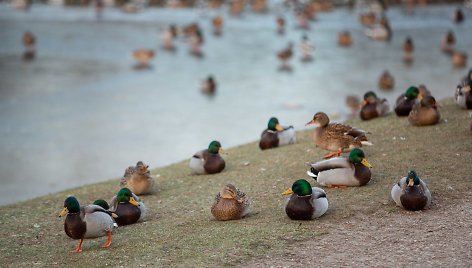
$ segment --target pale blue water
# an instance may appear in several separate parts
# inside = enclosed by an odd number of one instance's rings
[[[344,103],[346,94],[361,94],[376,89],[378,76],[387,67],[396,78],[396,86],[394,92],[378,93],[392,101],[409,85],[425,83],[437,98],[452,96],[454,88],[467,69],[455,70],[439,48],[439,42],[448,29],[453,29],[458,40],[457,47],[472,56],[472,12],[465,10],[466,20],[462,25],[453,25],[450,15],[455,6],[435,6],[417,9],[413,16],[406,16],[399,7],[388,10],[394,36],[390,43],[374,42],[364,36],[362,27],[357,23],[357,13],[342,8],[330,13],[320,14],[307,33],[315,47],[313,63],[300,63],[298,45],[303,32],[295,28],[295,20],[287,14],[288,28],[285,37],[275,34],[275,12],[263,15],[246,13],[240,18],[230,18],[225,10],[218,11],[225,16],[224,34],[220,39],[211,35],[211,16],[204,17],[195,10],[146,9],[139,14],[124,14],[112,8],[105,9],[103,21],[96,21],[93,8],[68,8],[34,5],[29,13],[14,10],[2,3],[0,10],[0,180],[1,205],[65,189],[121,176],[126,167],[141,160],[155,168],[188,158],[196,151],[207,146],[212,139],[219,139],[225,148],[256,140],[271,116],[277,116],[282,123],[294,125],[298,129],[305,129],[304,125],[316,111],[339,112],[341,121],[347,113]],[[169,24],[183,25],[198,21],[205,33],[204,60],[190,57],[185,40],[177,40],[178,51],[173,54],[160,49],[159,30]],[[138,48],[157,48],[152,70],[139,72],[132,69],[131,51]],[[21,35],[26,30],[32,31],[38,38],[38,58],[32,63],[21,62]],[[286,46],[288,41],[294,41],[296,46],[295,57],[291,62],[293,73],[279,72],[275,53]],[[214,74],[219,85],[217,95],[210,99],[199,93],[200,82],[209,74]],[[411,67],[405,67],[401,59],[403,41],[408,34],[414,38],[415,60]],[[354,45],[346,50],[336,45],[337,32],[344,29],[352,30]]]

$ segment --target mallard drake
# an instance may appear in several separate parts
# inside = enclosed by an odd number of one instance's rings
[[[393,185],[391,192],[391,196],[395,203],[399,206],[405,209],[414,211],[421,210],[427,206],[431,203],[431,194],[427,186],[424,181],[419,178],[414,170],[410,170],[407,176],[402,178],[399,182]]]
[[[366,93],[365,92],[364,99],[360,112],[360,116],[362,120],[368,120],[382,116],[384,116],[389,112],[390,108],[388,102],[385,98],[381,99],[379,99],[375,93],[371,91],[370,91]]]
[[[110,211],[110,207],[108,203],[108,202],[102,199],[98,199],[93,202],[93,205],[97,205],[108,211],[109,209]]]
[[[216,195],[215,200],[211,208],[211,212],[215,219],[221,221],[231,220],[235,220],[240,219],[246,216],[250,211],[251,200],[241,191],[231,184],[228,184]]]
[[[201,88],[201,92],[205,94],[211,95],[215,94],[217,86],[217,85],[214,78],[210,75],[202,84]]]
[[[80,207],[78,200],[73,196],[68,196],[64,202],[64,207],[58,216],[62,217],[67,215],[64,224],[65,233],[72,239],[81,239],[75,251],[77,253],[82,251],[82,247],[83,239],[96,238],[108,235],[107,241],[103,247],[107,248],[110,246],[112,238],[112,230],[114,229],[115,225],[112,217],[116,215],[97,205],[88,205],[84,207]]]
[[[148,169],[149,166],[145,164],[141,161],[138,161],[135,167],[130,166],[126,169],[123,177],[120,182],[120,187],[130,189],[134,193],[138,195],[147,194],[152,193],[154,185],[154,180],[150,173]]]
[[[305,179],[301,179],[294,182],[291,188],[287,189],[282,195],[291,195],[287,200],[285,204],[285,211],[288,217],[293,220],[311,220],[320,217],[325,214],[328,209],[328,200],[326,194],[324,190],[317,187],[312,187]]]
[[[300,44],[300,48],[302,56],[301,59],[302,62],[310,62],[312,59],[312,54],[313,46],[310,41],[306,35],[302,35],[302,40]]]
[[[202,150],[194,154],[190,161],[189,166],[195,174],[211,174],[220,173],[225,167],[225,161],[220,155],[223,151],[220,142],[216,141],[213,141],[209,144],[208,149]]]
[[[449,30],[441,41],[441,49],[444,53],[448,54],[452,54],[452,53],[454,50],[454,46],[456,41],[454,33],[452,30]]]
[[[213,34],[216,36],[220,36],[222,32],[223,21],[223,17],[219,16],[215,16],[212,20],[213,30]]]
[[[251,1],[251,8],[253,12],[258,13],[263,13],[267,11],[267,0],[253,0],[255,1]]]
[[[416,126],[420,126],[433,125],[439,123],[440,115],[437,106],[435,98],[431,96],[427,96],[422,98],[420,102],[415,104],[409,114],[408,119],[411,124]]]
[[[293,53],[292,49],[293,47],[293,43],[291,42],[289,42],[288,47],[280,51],[277,53],[277,57],[282,61],[282,66],[287,66],[287,61],[292,57]]]
[[[132,54],[134,59],[138,62],[137,63],[134,67],[136,69],[146,69],[150,68],[149,62],[153,57],[154,59],[155,54],[154,50],[148,49],[136,49],[138,50],[134,50]]]
[[[465,52],[455,51],[452,54],[451,60],[454,67],[457,68],[462,68],[466,66],[467,64],[467,55]]]
[[[352,38],[350,32],[346,30],[345,31],[341,31],[338,35],[338,45],[343,47],[347,47],[351,46],[352,42]]]
[[[463,86],[459,85],[458,85],[455,92],[455,101],[461,108],[466,109],[472,109],[472,95],[471,91],[472,85],[472,80],[467,84]]]
[[[417,99],[419,95],[419,90],[416,86],[411,86],[402,94],[397,98],[394,110],[398,117],[399,116],[408,116],[413,106],[417,101]]]
[[[379,79],[378,85],[380,89],[385,90],[389,90],[393,89],[394,85],[394,78],[387,69],[381,75]]]
[[[314,115],[312,120],[305,125],[318,124],[313,133],[313,139],[316,146],[326,150],[335,151],[324,156],[324,158],[328,158],[337,155],[339,156],[344,150],[346,151],[366,145],[373,145],[367,139],[366,135],[368,132],[361,129],[355,128],[348,125],[337,123],[329,123],[329,118],[324,112],[319,112]]]
[[[112,206],[111,210],[119,216],[115,220],[119,226],[127,225],[135,223],[139,221],[143,221],[146,215],[146,208],[143,202],[133,193],[127,188],[121,188],[118,192],[112,199],[109,204]]]
[[[295,143],[296,139],[295,131],[293,126],[286,127],[282,127],[279,123],[278,119],[274,117],[271,117],[268,123],[268,128],[262,132],[261,137],[259,144],[260,149],[263,150],[277,147]]]
[[[365,158],[364,152],[360,149],[356,148],[350,151],[349,157],[337,157],[313,163],[307,163],[312,168],[306,173],[323,186],[332,187],[361,186],[365,185],[371,180],[371,173],[370,169],[372,167]]]
[[[411,37],[407,37],[403,45],[403,52],[404,50],[403,58],[404,62],[409,63],[413,60],[413,54],[414,48],[413,41]]]
[[[277,28],[277,33],[281,35],[284,34],[285,30],[285,21],[284,17],[280,16],[278,16],[276,20]]]

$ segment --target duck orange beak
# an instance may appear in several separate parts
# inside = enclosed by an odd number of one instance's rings
[[[411,177],[408,181],[408,186],[414,186],[414,181]]]
[[[283,195],[289,195],[293,194],[293,192],[292,188],[290,188],[288,189],[281,194]]]
[[[219,154],[227,154],[224,150],[224,149],[220,147],[218,151]]]
[[[372,167],[365,158],[363,160],[362,158],[361,164],[362,164],[367,167],[369,168],[373,168]]]
[[[284,129],[280,124],[276,124],[275,128],[276,128],[277,131],[284,131]]]
[[[66,214],[67,216],[68,211],[67,207],[64,207],[62,211],[60,212],[58,216],[61,217],[65,216]]]
[[[135,197],[130,197],[129,203],[133,204],[131,205],[139,206],[139,203],[133,198]]]

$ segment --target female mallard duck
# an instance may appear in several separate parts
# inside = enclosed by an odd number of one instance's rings
[[[346,30],[341,32],[338,35],[338,45],[342,47],[347,47],[351,46],[352,42],[352,38],[350,32]]]
[[[283,195],[291,195],[287,200],[285,206],[285,211],[288,217],[293,220],[310,220],[321,217],[328,209],[328,202],[325,191],[317,187],[312,187],[305,179],[301,179],[294,182],[291,188],[285,191]]]
[[[472,109],[472,95],[471,91],[472,85],[472,79],[468,84],[463,86],[459,85],[457,87],[455,93],[455,101],[461,108],[466,109]]]
[[[380,89],[385,90],[389,90],[393,89],[394,85],[394,79],[392,75],[390,74],[388,70],[385,70],[381,75],[379,79],[378,85]]]
[[[346,105],[350,110],[351,111],[350,116],[353,117],[357,116],[358,113],[361,106],[361,104],[358,96],[354,95],[347,95],[345,101]]]
[[[399,116],[408,116],[413,106],[416,102],[419,95],[419,90],[417,87],[411,86],[402,94],[397,98],[396,103],[394,110],[398,117]]]
[[[277,33],[281,35],[284,34],[285,30],[285,21],[284,17],[280,16],[278,16],[276,20],[277,28]]]
[[[118,225],[120,226],[132,224],[144,220],[146,213],[146,208],[143,202],[133,193],[127,188],[123,188],[119,190],[116,196],[114,196],[110,202],[112,208],[111,210],[119,217],[115,219]]]
[[[312,120],[305,125],[318,124],[313,133],[313,139],[316,146],[326,150],[335,151],[324,156],[324,158],[328,158],[337,155],[339,156],[344,150],[348,151],[354,148],[360,147],[363,145],[372,145],[372,143],[368,142],[366,135],[369,132],[346,125],[338,123],[329,123],[329,118],[324,112],[319,112],[314,115]]]
[[[350,153],[348,157],[337,157],[309,164],[311,167],[310,171],[307,171],[307,174],[316,180],[320,184],[324,186],[331,187],[362,186],[366,184],[370,181],[371,177],[370,165],[365,158],[364,152],[361,149],[355,148]]]
[[[23,54],[23,59],[26,60],[31,60],[35,58],[36,48],[36,37],[31,32],[27,31],[23,33],[22,42],[25,48],[25,50]]]
[[[217,15],[212,20],[213,30],[213,34],[216,36],[220,36],[222,34],[223,18],[221,16]]]
[[[233,220],[240,219],[244,217],[248,214],[250,210],[251,200],[242,192],[233,185],[232,184],[228,184],[216,195],[215,200],[211,208],[211,212],[215,219],[220,221]]]
[[[220,142],[216,141],[213,141],[209,144],[208,149],[202,150],[194,154],[190,161],[189,166],[195,174],[211,174],[220,173],[225,167],[225,161],[220,155],[223,151]]]
[[[138,161],[135,167],[131,166],[127,168],[123,177],[120,182],[120,188],[127,188],[137,195],[148,194],[153,191],[154,184],[154,180],[150,173],[148,169],[149,166],[144,164],[142,161]]]
[[[78,201],[74,196],[68,196],[64,202],[64,207],[59,216],[62,217],[67,215],[64,224],[65,233],[72,239],[81,239],[75,251],[77,253],[82,251],[82,247],[83,239],[102,237],[108,235],[107,243],[103,247],[107,248],[110,246],[112,237],[112,231],[115,226],[113,219],[116,215],[97,205],[89,205],[81,208]]]
[[[420,210],[424,208],[430,204],[431,200],[431,194],[425,183],[419,178],[414,170],[410,170],[407,176],[402,178],[399,182],[393,185],[391,192],[391,196],[395,203],[399,206],[405,209],[415,211]]]
[[[287,48],[286,48],[282,50],[277,53],[277,56],[282,63],[281,68],[289,68],[288,63],[287,65],[288,60],[292,57],[293,53],[292,48],[293,50],[293,43],[291,42],[289,42]]]
[[[441,49],[444,53],[448,54],[452,54],[452,53],[454,50],[454,46],[456,41],[454,33],[451,29],[450,32],[449,30],[441,41]]]
[[[367,26],[371,26],[375,23],[376,19],[376,16],[374,12],[370,11],[368,11],[361,13],[359,16],[359,20],[362,25]]]
[[[457,68],[462,68],[466,66],[467,64],[467,53],[458,51],[454,51],[452,54],[451,60],[454,67]]]
[[[362,120],[369,120],[377,117],[384,116],[389,112],[390,108],[387,100],[385,99],[379,99],[374,92],[370,91],[366,93],[365,93],[363,102],[360,113],[360,116]]]
[[[215,79],[211,75],[202,83],[201,88],[201,92],[208,95],[214,95],[216,91],[217,85]]]
[[[293,126],[286,127],[282,127],[279,123],[278,119],[274,117],[271,117],[268,123],[268,128],[262,132],[261,137],[259,144],[260,149],[263,150],[277,147],[295,143],[296,139],[295,132]]]
[[[420,103],[415,104],[412,109],[408,117],[409,122],[413,125],[418,126],[434,125],[439,122],[440,116],[437,106],[435,98],[431,96],[427,96],[421,100]]]
[[[154,59],[155,54],[154,50],[148,49],[137,49],[139,50],[134,50],[132,54],[134,59],[138,62],[134,67],[136,69],[147,69],[151,68],[149,64],[149,62],[153,57]]]

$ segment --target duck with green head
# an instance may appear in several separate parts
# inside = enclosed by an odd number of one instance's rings
[[[408,116],[413,106],[417,101],[420,97],[418,88],[414,86],[411,86],[401,95],[397,98],[396,103],[394,110],[398,117],[399,116]]]
[[[371,179],[371,166],[365,158],[364,152],[360,149],[356,148],[350,151],[349,157],[337,157],[313,163],[306,163],[312,168],[306,173],[323,186],[332,187],[361,186],[366,185]]]
[[[310,125],[314,124],[318,125],[313,132],[313,139],[316,146],[333,152],[324,156],[324,158],[329,158],[336,155],[339,156],[344,151],[349,151],[354,148],[358,148],[364,145],[373,145],[367,139],[366,135],[368,132],[361,129],[355,128],[348,125],[337,123],[330,123],[329,118],[324,112],[319,112],[314,115],[312,120],[305,125]]]
[[[77,253],[82,251],[82,244],[84,239],[95,238],[106,236],[108,236],[107,243],[102,247],[107,248],[110,246],[112,238],[112,231],[116,226],[113,219],[117,215],[97,205],[89,205],[81,208],[78,201],[74,196],[68,196],[64,202],[64,207],[59,216],[61,217],[66,216],[64,227],[65,232],[71,239],[81,239],[75,251]]]
[[[389,112],[390,108],[388,102],[385,98],[381,99],[378,98],[376,94],[372,91],[368,91],[368,92],[364,94],[364,100],[361,107],[360,116],[362,120],[368,120],[382,116],[384,116]]]
[[[430,96],[425,96],[427,97],[422,98],[420,102],[415,104],[412,109],[408,117],[410,124],[417,126],[421,126],[434,125],[438,123],[440,118],[440,114],[438,110],[438,106],[434,97]]]
[[[225,160],[221,157],[220,153],[224,152],[221,146],[221,143],[217,141],[213,141],[209,144],[208,149],[202,150],[194,154],[191,159],[189,165],[193,173],[198,174],[211,174],[220,173],[225,167]]]
[[[135,223],[139,221],[143,221],[146,215],[146,208],[143,202],[133,193],[127,188],[123,188],[118,191],[117,195],[114,196],[110,202],[111,207],[112,206],[111,210],[119,216],[115,220],[119,226],[127,225]]]
[[[235,220],[240,219],[246,216],[250,211],[251,200],[247,197],[245,193],[241,191],[232,184],[227,184],[217,195],[213,204],[211,208],[211,212],[215,219],[221,221],[231,220]]]
[[[326,194],[324,190],[317,187],[312,187],[305,179],[301,179],[294,182],[291,188],[287,189],[282,195],[291,195],[287,200],[285,206],[285,211],[288,217],[293,220],[310,220],[321,217],[328,209],[328,200]]]
[[[261,137],[259,144],[260,149],[263,150],[278,147],[295,143],[296,139],[295,131],[293,127],[294,126],[282,127],[276,117],[271,117],[268,123],[268,128],[262,132]]]
[[[399,182],[393,185],[391,192],[391,196],[395,203],[399,206],[407,210],[416,211],[421,210],[427,206],[431,203],[431,194],[427,186],[424,181],[419,178],[417,174],[414,170],[410,170],[407,175],[408,176],[402,178]]]

